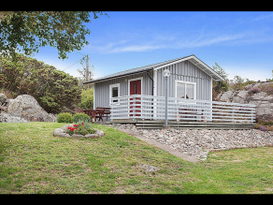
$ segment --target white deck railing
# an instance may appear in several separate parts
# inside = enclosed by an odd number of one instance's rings
[[[247,123],[255,123],[255,105],[249,104],[228,103],[224,102],[201,100],[193,100],[168,97],[168,120],[185,121],[196,121],[205,122],[209,121],[216,122]],[[111,109],[110,120],[125,119],[136,119],[165,120],[165,96],[135,95],[129,95],[131,96],[114,97],[110,99],[111,103]]]

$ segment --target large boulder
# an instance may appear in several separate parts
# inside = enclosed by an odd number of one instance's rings
[[[233,96],[233,91],[232,90],[230,91],[226,91],[228,92],[223,93],[219,100],[219,101],[226,102],[231,102],[231,100]]]
[[[52,114],[47,113],[39,104],[34,97],[30,96],[31,95],[23,94],[25,95],[20,95],[18,96],[14,99],[10,99],[9,102],[8,106],[7,113],[12,115],[15,116],[21,117],[29,121],[44,122],[52,122],[56,121],[56,116]]]
[[[46,122],[55,122],[57,119],[56,115],[49,113],[46,112],[39,104],[34,97],[31,96],[26,94],[17,96],[15,99],[8,99],[5,94],[1,93],[0,94],[0,111],[2,111],[1,115],[2,113],[1,121],[8,122],[14,122],[16,121],[21,122],[20,118],[24,119],[25,121]],[[13,118],[13,117],[17,117],[18,118]]]

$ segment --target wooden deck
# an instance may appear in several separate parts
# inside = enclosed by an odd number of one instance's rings
[[[172,128],[179,129],[253,129],[254,127],[254,123],[230,123],[210,122],[201,122],[173,121],[168,121],[168,125]],[[109,121],[101,123],[103,124],[135,124],[138,129],[162,129],[165,123],[164,121],[160,121],[140,120],[116,120],[114,121]]]

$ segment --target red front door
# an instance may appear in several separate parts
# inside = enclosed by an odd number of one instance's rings
[[[130,95],[141,95],[141,80],[137,80],[135,81],[130,81]],[[141,112],[141,106],[130,106],[130,112]],[[139,97],[133,97],[135,98],[130,98],[130,104],[141,104],[141,102],[137,100],[141,100],[140,99]],[[139,114],[130,114],[130,116],[142,116]],[[140,109],[135,109],[138,108]]]

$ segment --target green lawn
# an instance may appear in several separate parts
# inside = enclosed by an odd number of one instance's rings
[[[52,137],[53,130],[65,124],[58,123],[40,123],[0,123],[0,193],[39,193],[43,194],[66,193],[156,193],[174,193],[178,194],[195,193],[239,193],[273,193],[273,147],[233,150],[210,153],[207,161],[195,163],[187,162],[145,142],[109,127],[94,125],[105,132],[107,136],[97,139],[69,139]],[[141,164],[145,164],[160,167],[161,171],[147,173],[137,166]]]

